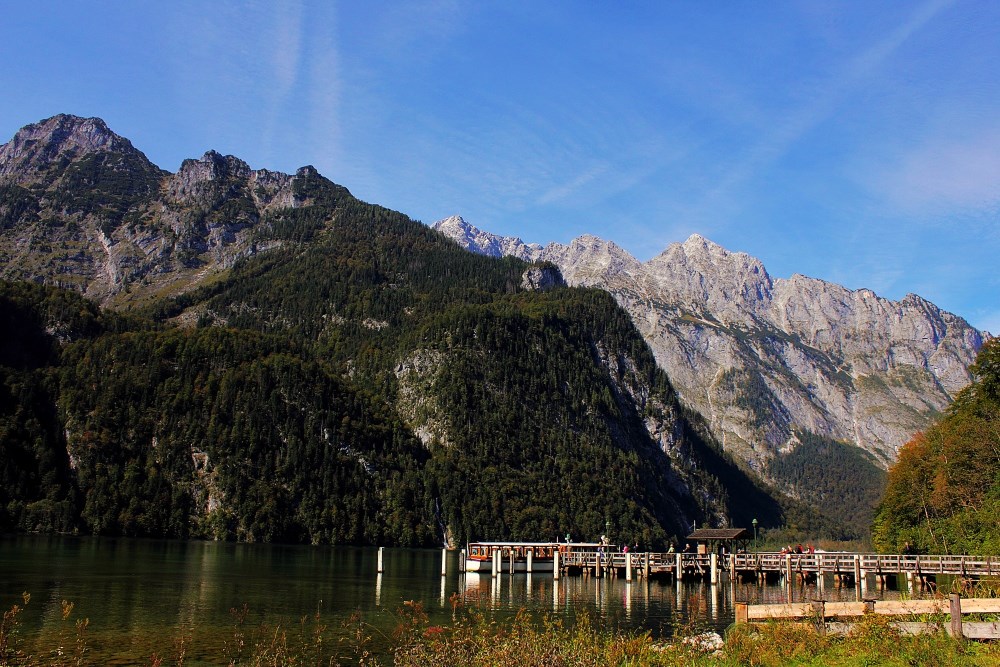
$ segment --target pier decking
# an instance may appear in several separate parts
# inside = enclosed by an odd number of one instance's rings
[[[468,571],[489,571],[492,577],[505,573],[551,572],[555,579],[565,575],[604,576],[622,577],[629,581],[636,577],[660,577],[678,581],[686,579],[706,580],[715,585],[723,580],[816,583],[822,587],[826,578],[832,576],[836,584],[866,589],[871,576],[879,586],[902,585],[901,577],[905,577],[908,588],[935,586],[937,576],[947,575],[970,579],[1000,576],[1000,557],[946,554],[887,554],[836,552],[789,553],[740,551],[733,553],[717,552],[701,546],[694,552],[650,552],[626,551],[601,543],[559,543],[482,542],[470,544],[462,553],[462,561]]]
[[[864,583],[868,575],[873,575],[884,583],[888,577],[906,576],[910,580],[916,579],[923,583],[932,582],[939,575],[948,575],[971,578],[1000,576],[1000,558],[965,555],[915,555],[830,552],[797,554],[763,553],[732,554],[728,565],[732,578],[756,580],[769,577],[777,577],[789,582],[799,579],[804,581],[832,575],[844,583]]]
[[[961,555],[915,555],[829,552],[790,554],[771,552],[737,553],[720,556],[716,554],[601,551],[591,550],[570,550],[560,554],[553,575],[622,576],[630,580],[634,577],[666,577],[673,580],[702,579],[717,583],[723,579],[749,581],[769,580],[798,581],[815,581],[831,574],[842,585],[864,585],[870,575],[883,584],[887,583],[889,577],[904,576],[921,584],[932,582],[939,574],[969,578],[1000,577],[1000,557]]]

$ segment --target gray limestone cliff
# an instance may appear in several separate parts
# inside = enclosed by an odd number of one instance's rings
[[[51,285],[77,290],[102,303],[121,304],[182,292],[198,285],[240,259],[279,244],[266,234],[269,213],[302,205],[302,197],[296,194],[296,182],[318,176],[312,168],[302,168],[295,176],[264,170],[252,170],[244,161],[209,150],[202,158],[185,160],[175,174],[157,168],[127,140],[112,132],[101,119],[61,115],[22,128],[9,143],[0,146],[0,278],[39,280]]]
[[[604,288],[629,312],[685,404],[702,414],[725,449],[767,478],[770,460],[796,448],[802,431],[854,444],[871,453],[883,467],[894,461],[899,447],[948,405],[970,378],[967,371],[985,337],[960,317],[943,311],[915,294],[894,302],[866,290],[854,290],[797,274],[789,279],[771,278],[760,261],[744,253],[731,252],[698,235],[672,245],[648,262],[640,262],[615,244],[587,235],[567,244],[533,245],[479,231],[457,216],[433,225],[469,250],[495,256],[512,255],[531,262],[548,261],[558,265],[569,284]]]

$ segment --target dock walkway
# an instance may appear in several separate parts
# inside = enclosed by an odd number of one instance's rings
[[[830,574],[846,586],[862,582],[870,575],[880,578],[883,584],[890,577],[905,576],[923,583],[932,582],[939,575],[950,575],[968,578],[1000,577],[1000,558],[966,555],[915,555],[829,552],[794,554],[783,554],[774,552],[737,553],[720,557],[715,554],[641,552],[617,552],[603,553],[582,551],[564,554],[560,560],[560,573],[623,576],[666,576],[676,580],[688,578],[707,579],[715,583],[724,578],[747,581],[773,579],[810,581]]]

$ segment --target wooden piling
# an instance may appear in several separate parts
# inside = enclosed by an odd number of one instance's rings
[[[378,547],[377,564],[377,573],[381,574],[384,571],[383,566],[383,547]]]
[[[816,630],[819,635],[822,636],[826,634],[825,612],[825,601],[821,600],[813,600],[811,603],[812,612],[814,617]]]
[[[560,553],[557,547],[553,554],[554,559],[553,566],[553,577],[557,582],[560,578]]]
[[[675,555],[675,581],[680,582],[683,578],[683,567],[682,553],[678,551]]]
[[[963,630],[961,604],[961,596],[956,593],[950,595],[950,625],[949,634],[956,639],[964,639]]]
[[[745,624],[749,622],[748,609],[748,603],[735,603],[735,624]]]
[[[441,571],[441,576],[447,576],[447,548],[442,548]]]
[[[533,549],[528,547],[527,553],[527,557],[526,570],[529,575],[533,572]]]
[[[713,552],[710,555],[710,584],[718,584],[718,563],[717,554]]]
[[[625,552],[625,573],[627,582],[632,582],[632,554],[629,552]]]

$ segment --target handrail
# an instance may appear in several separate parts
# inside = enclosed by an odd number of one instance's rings
[[[963,599],[957,594],[952,594],[949,598],[902,600],[867,600],[863,602],[828,602],[821,600],[799,603],[751,605],[746,603],[735,603],[735,623],[743,624],[761,620],[802,619],[813,619],[819,632],[825,633],[828,629],[826,618],[849,618],[871,613],[887,616],[905,616],[950,615],[949,635],[977,639],[1000,639],[1000,628],[997,623],[978,623],[962,622],[963,614],[979,613],[1000,614],[1000,598],[971,598]],[[921,622],[917,623],[898,623],[897,627],[905,631],[921,632],[933,627],[933,623]]]

